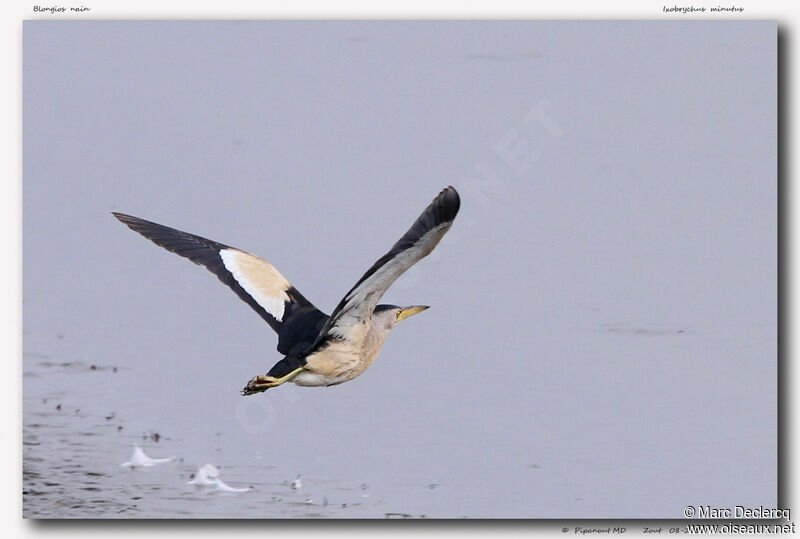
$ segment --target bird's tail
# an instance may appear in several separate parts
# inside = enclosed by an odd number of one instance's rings
[[[304,357],[294,356],[287,356],[275,364],[266,375],[276,378],[282,378],[302,367],[307,363]]]

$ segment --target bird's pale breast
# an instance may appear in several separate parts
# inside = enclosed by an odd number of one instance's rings
[[[374,361],[378,355],[385,339],[387,332],[378,331],[365,324],[365,334],[363,338],[343,341],[332,341],[324,347],[309,356],[305,366],[306,371],[301,373],[293,379],[294,384],[302,386],[324,386],[340,384],[353,379],[363,373]]]

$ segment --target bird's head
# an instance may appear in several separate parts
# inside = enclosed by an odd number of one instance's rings
[[[375,309],[372,319],[373,326],[377,324],[382,325],[388,330],[393,328],[397,324],[402,321],[429,308],[429,306],[410,306],[402,307],[394,305],[378,305]]]

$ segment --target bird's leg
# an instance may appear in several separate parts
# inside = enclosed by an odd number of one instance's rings
[[[299,374],[304,370],[304,366],[297,369],[282,377],[278,378],[267,375],[258,375],[252,378],[241,392],[245,396],[255,394],[280,385],[289,381]]]

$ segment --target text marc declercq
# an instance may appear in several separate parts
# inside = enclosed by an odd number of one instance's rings
[[[736,506],[732,509],[728,508],[717,508],[709,506],[697,506],[697,518],[722,519],[736,518],[751,519],[790,519],[790,513],[789,509],[771,509],[761,506],[753,508],[748,508],[741,506]]]

